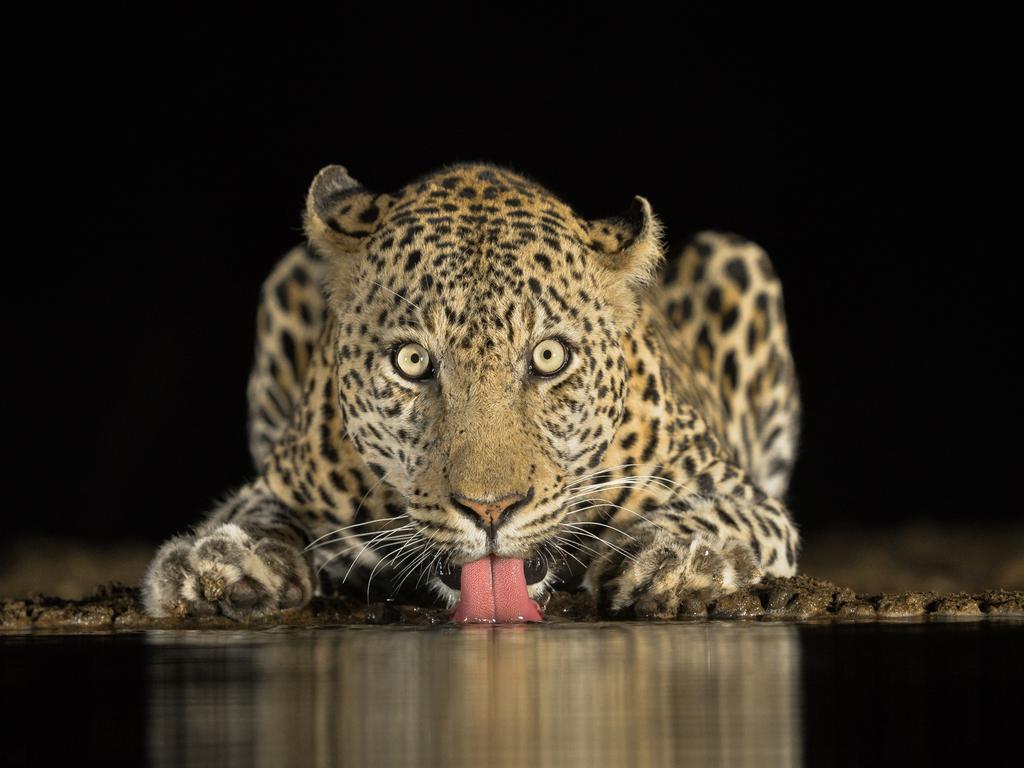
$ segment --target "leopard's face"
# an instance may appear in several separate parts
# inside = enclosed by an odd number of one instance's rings
[[[374,196],[359,191],[336,195],[307,218],[308,230],[323,220],[327,245],[332,234],[358,240],[339,256],[333,283],[333,305],[337,318],[336,381],[347,434],[372,472],[406,497],[406,513],[423,543],[455,565],[491,554],[529,559],[542,555],[577,500],[574,488],[596,471],[624,414],[628,368],[620,341],[634,318],[633,271],[615,260],[644,234],[660,256],[656,234],[626,220],[589,223],[540,187],[487,166],[468,166],[435,175],[392,196]]]

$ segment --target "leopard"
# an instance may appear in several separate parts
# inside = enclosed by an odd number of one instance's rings
[[[733,232],[701,229],[670,253],[662,220],[642,195],[614,215],[587,219],[540,182],[511,167],[485,162],[458,162],[440,167],[386,194],[365,188],[341,165],[327,165],[314,176],[301,211],[303,239],[284,253],[261,286],[256,316],[254,360],[247,386],[249,447],[255,472],[188,529],[159,546],[141,582],[144,609],[153,617],[222,615],[241,622],[286,615],[321,595],[353,590],[369,599],[414,599],[455,610],[456,621],[540,621],[552,591],[586,591],[602,615],[663,619],[679,616],[693,600],[713,601],[769,577],[795,575],[801,539],[786,498],[799,443],[801,404],[780,279],[764,247]]]

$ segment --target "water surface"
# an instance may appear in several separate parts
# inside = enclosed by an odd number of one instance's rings
[[[1024,624],[1008,622],[836,625],[706,622],[661,624],[631,623],[459,628],[333,628],[247,632],[156,631],[121,635],[0,636],[4,708],[17,714],[0,763],[95,758],[114,764],[308,766],[625,766],[698,765],[751,766],[944,762],[959,751],[975,760],[1017,730],[1024,673]]]

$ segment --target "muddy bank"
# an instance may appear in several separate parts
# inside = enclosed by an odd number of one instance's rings
[[[963,591],[974,593],[996,588],[1024,590],[1024,526],[1012,525],[966,528],[920,522],[892,529],[837,530],[808,533],[800,557],[801,571],[810,576],[830,580],[866,594],[914,591],[945,593]],[[48,537],[19,539],[0,544],[0,600],[32,593],[79,599],[90,595],[98,583],[138,584],[156,548],[157,542],[86,542]]]
[[[679,613],[679,620],[736,619],[773,620],[807,620],[970,619],[1007,618],[1024,619],[1024,592],[999,590],[949,593],[919,592],[860,594],[826,581],[801,575],[790,579],[770,579],[752,590],[736,593],[709,604],[691,599]],[[77,601],[36,595],[25,599],[8,599],[0,603],[0,630],[117,630],[248,627],[389,624],[422,625],[447,623],[449,613],[443,609],[390,603],[371,603],[347,597],[316,598],[311,605],[301,610],[284,612],[270,621],[259,621],[242,624],[220,617],[197,619],[152,619],[143,613],[137,590],[119,585],[99,588],[94,595]],[[637,618],[629,615],[612,617],[601,615],[585,593],[553,593],[545,607],[546,618],[553,622],[574,621],[578,622]]]

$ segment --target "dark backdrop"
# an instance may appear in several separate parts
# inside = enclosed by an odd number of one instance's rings
[[[526,7],[505,16],[391,13],[379,17],[349,10],[256,28],[241,19],[224,26],[197,19],[83,18],[54,29],[41,26],[15,80],[19,138],[9,149],[34,182],[27,208],[42,220],[17,226],[31,236],[10,257],[16,273],[7,284],[11,439],[17,450],[5,522],[8,536],[25,532],[160,538],[194,521],[217,496],[248,478],[244,398],[258,286],[277,258],[300,239],[300,213],[309,182],[322,165],[340,162],[369,187],[387,191],[443,162],[480,159],[507,164],[550,186],[587,216],[616,214],[636,193],[646,196],[666,223],[673,246],[698,228],[732,229],[763,244],[783,279],[804,403],[804,440],[790,500],[803,527],[889,524],[920,517],[981,522],[1020,514],[1007,493],[1016,482],[1015,450],[1005,447],[1017,417],[1014,246],[991,233],[1001,217],[993,190],[1006,170],[1005,91],[993,22],[881,16],[738,19],[695,14],[687,19],[656,19],[638,8],[604,18]]]

